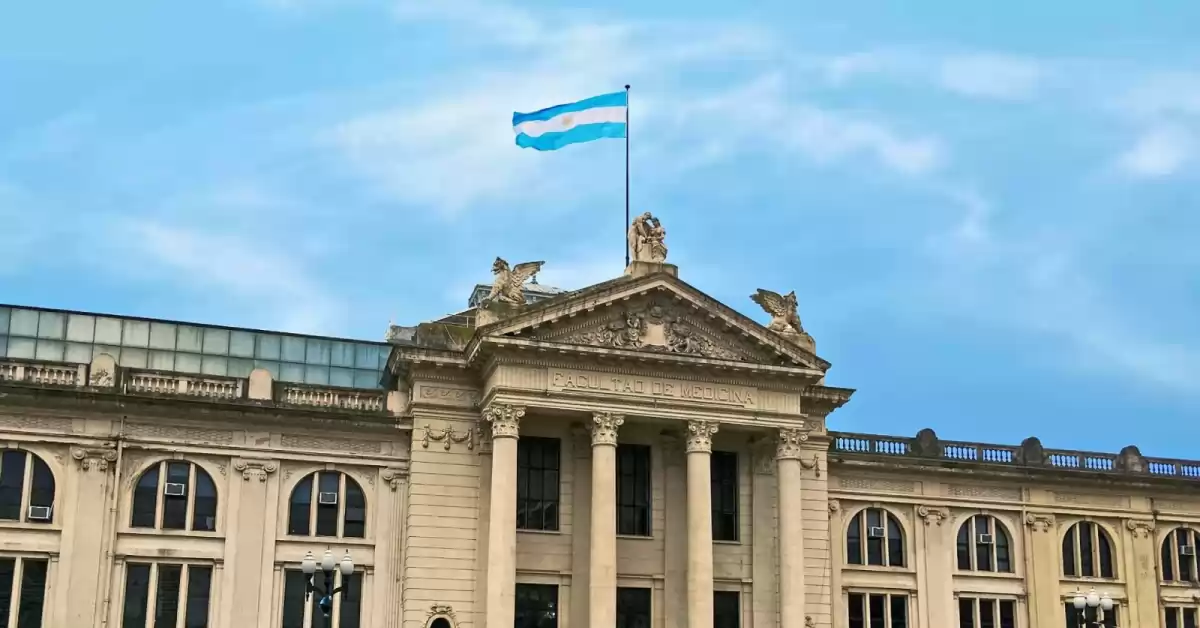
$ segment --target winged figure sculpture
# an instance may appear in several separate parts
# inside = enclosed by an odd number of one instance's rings
[[[544,264],[544,261],[527,262],[518,264],[511,268],[506,260],[497,257],[493,265],[492,270],[495,276],[493,285],[490,293],[486,300],[489,302],[493,300],[516,305],[524,305],[526,301],[522,289],[525,282],[536,274]]]
[[[750,297],[753,301],[761,306],[772,317],[767,329],[778,332],[791,332],[805,334],[797,310],[797,299],[793,290],[784,296],[770,290],[758,289],[756,293]]]

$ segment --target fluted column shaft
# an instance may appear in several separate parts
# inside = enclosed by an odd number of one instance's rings
[[[713,628],[713,566],[711,492],[711,446],[712,436],[718,429],[716,422],[702,421],[689,421],[686,447],[687,467],[687,509],[688,537],[687,578],[687,628]]]
[[[612,413],[596,412],[589,426],[592,448],[592,478],[589,568],[589,627],[610,627],[616,625],[616,590],[617,586],[616,549],[616,449],[618,428],[623,424],[623,417]]]
[[[807,440],[807,433],[797,428],[785,428],[780,430],[777,443],[776,455],[778,496],[780,628],[804,628],[805,624],[804,540],[802,512],[802,466],[800,458],[800,444]]]
[[[488,534],[486,606],[487,628],[511,628],[514,624],[515,602],[516,530],[516,481],[519,422],[525,411],[522,407],[503,404],[492,404],[483,411],[483,419],[492,425],[492,463]]]

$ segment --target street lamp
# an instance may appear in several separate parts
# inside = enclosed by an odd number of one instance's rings
[[[305,602],[309,600],[313,591],[321,594],[318,604],[323,616],[323,625],[328,626],[328,620],[332,611],[333,601],[333,595],[340,593],[344,596],[350,581],[350,577],[354,571],[354,563],[348,551],[339,563],[335,562],[332,552],[326,549],[319,566],[324,575],[324,587],[314,584],[314,576],[318,565],[311,551],[307,552],[301,564],[301,569],[306,579]],[[339,570],[342,577],[342,585],[334,589],[334,576],[335,570]]]
[[[1115,628],[1115,624],[1106,623],[1107,615],[1113,610],[1113,601],[1107,593],[1099,596],[1093,586],[1087,595],[1077,590],[1073,599],[1072,604],[1076,612],[1076,628],[1086,628],[1090,626]]]

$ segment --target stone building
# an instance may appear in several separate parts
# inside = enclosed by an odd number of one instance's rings
[[[496,264],[497,286],[465,312],[411,328],[391,328],[388,342],[357,341],[13,306],[0,307],[0,628],[299,628],[322,624],[299,567],[306,554],[350,555],[355,565],[326,625],[336,628],[739,628],[1059,628],[1077,590],[1109,596],[1119,626],[1195,628],[1200,601],[1196,549],[1200,524],[1200,463],[1144,457],[1134,446],[1113,454],[1048,449],[1032,438],[1017,446],[940,440],[931,430],[912,437],[840,433],[830,416],[853,392],[825,384],[827,369],[795,313],[795,296],[761,291],[754,297],[773,317],[766,327],[681,281],[673,265],[636,257],[624,276],[574,292],[543,290],[529,303],[525,280],[541,266]]]

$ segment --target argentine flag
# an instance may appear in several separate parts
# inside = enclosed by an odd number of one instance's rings
[[[625,138],[627,129],[628,93],[623,91],[593,97],[573,103],[558,105],[530,113],[513,113],[513,126],[518,146],[542,151],[556,150],[565,146],[605,138]]]

